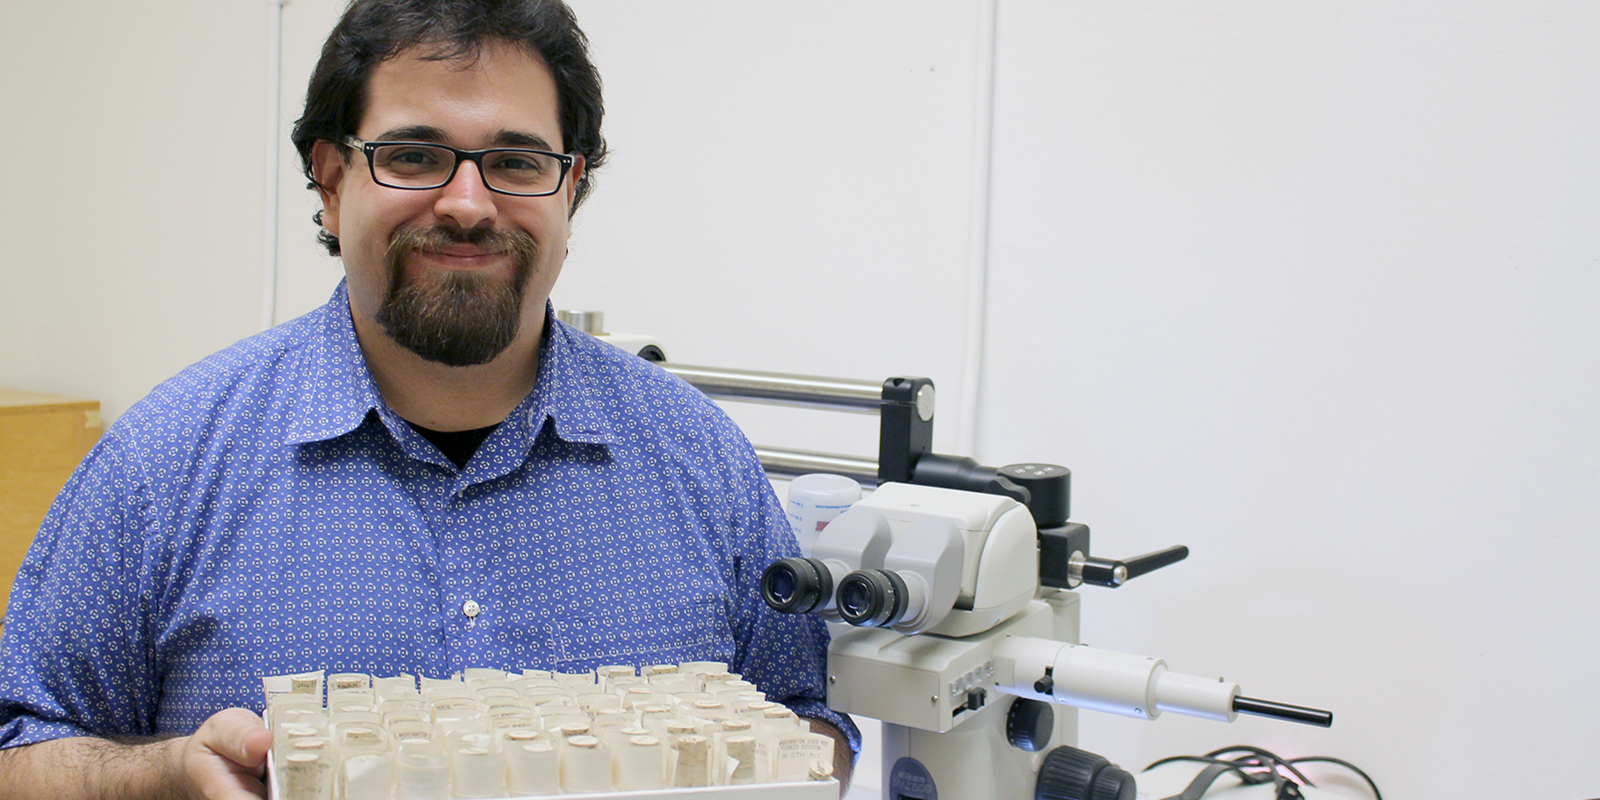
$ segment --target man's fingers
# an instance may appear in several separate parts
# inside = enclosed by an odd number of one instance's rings
[[[272,741],[270,732],[265,726],[261,718],[247,709],[234,708],[221,711],[209,718],[195,735],[201,739],[201,744],[221,756],[241,766],[258,769],[265,763],[266,755]]]
[[[222,711],[211,716],[184,744],[183,769],[190,789],[189,794],[214,800],[252,800],[266,796],[261,778],[267,751],[271,743],[271,734],[258,716],[248,710],[236,708]]]

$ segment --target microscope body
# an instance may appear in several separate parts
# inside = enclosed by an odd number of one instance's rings
[[[883,780],[885,800],[992,798],[996,800],[1131,800],[1133,778],[1100,757],[1076,749],[1077,708],[1151,720],[1168,711],[1231,723],[1240,710],[1325,725],[1331,714],[1241,697],[1238,684],[1171,672],[1163,660],[1080,645],[1078,594],[1040,583],[1040,533],[1028,508],[1007,496],[888,482],[827,525],[814,542],[811,557],[778,561],[763,576],[763,593],[770,606],[791,613],[819,613],[835,622],[829,651],[827,701],[831,709],[884,722]],[[1120,562],[1072,553],[1068,572],[1110,587],[1182,558],[1187,549],[1175,548]]]
[[[1077,712],[1072,707],[1056,706],[1049,718],[1029,730],[1007,735],[1014,722],[1012,704],[1019,701],[995,690],[997,642],[1013,636],[1078,642],[1079,599],[1076,593],[1053,590],[992,630],[968,637],[948,637],[932,634],[906,636],[885,629],[851,628],[836,631],[828,661],[828,705],[838,711],[883,721],[882,778],[885,798],[993,798],[997,800],[1033,800],[1037,776],[1048,748],[1076,744]],[[1027,734],[1032,750],[1013,744],[1015,735]]]
[[[828,661],[828,704],[833,710],[883,721],[883,783],[886,798],[987,798],[1018,800],[1034,797],[1036,777],[1048,747],[1075,743],[1076,710],[1064,707],[1023,732],[1014,732],[1013,698],[996,690],[997,644],[1013,636],[1077,643],[1079,602],[1076,593],[1038,589],[1037,532],[1028,509],[1008,497],[889,482],[849,510],[820,534],[815,550],[818,555],[848,556],[855,547],[857,568],[896,567],[880,539],[870,544],[863,520],[887,521],[895,546],[910,537],[927,536],[942,522],[960,538],[961,570],[946,570],[958,576],[959,590],[937,623],[922,631],[834,625]],[[1013,743],[1018,736],[1027,736],[1025,748]],[[909,608],[905,617],[927,616]]]

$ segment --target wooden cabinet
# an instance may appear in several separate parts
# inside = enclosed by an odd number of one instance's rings
[[[0,613],[5,609],[18,568],[51,503],[80,461],[99,437],[102,428],[99,402],[0,388]]]

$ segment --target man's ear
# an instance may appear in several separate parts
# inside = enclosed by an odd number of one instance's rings
[[[344,150],[333,143],[323,140],[318,140],[313,143],[311,154],[313,175],[323,206],[320,216],[321,225],[336,238],[339,234],[339,190],[347,164]]]
[[[574,161],[569,173],[564,187],[567,201],[569,205],[569,215],[571,212],[571,206],[579,184],[583,176],[586,164],[585,157],[581,154],[574,154]]]

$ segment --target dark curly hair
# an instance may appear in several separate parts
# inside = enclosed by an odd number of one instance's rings
[[[556,87],[561,135],[568,151],[584,155],[586,168],[575,189],[574,212],[591,190],[594,171],[603,165],[608,150],[600,131],[603,109],[600,78],[588,55],[588,43],[571,10],[560,0],[354,0],[325,43],[309,84],[304,113],[295,123],[291,137],[299,153],[309,188],[317,188],[310,154],[317,139],[337,143],[355,131],[366,110],[368,81],[376,65],[418,45],[430,46],[427,58],[439,60],[475,59],[487,43],[506,41],[538,56],[549,69]],[[317,237],[332,255],[339,255],[339,240],[323,229]]]

